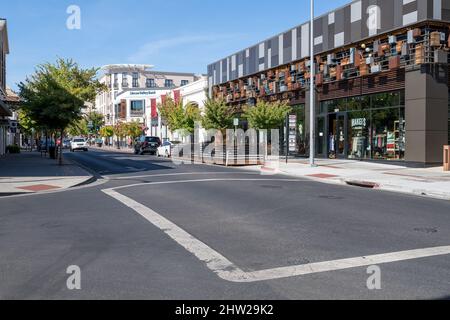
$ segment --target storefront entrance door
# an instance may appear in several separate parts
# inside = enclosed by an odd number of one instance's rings
[[[347,117],[346,113],[337,113],[335,114],[329,114],[329,135],[328,140],[329,154],[329,158],[347,158]]]

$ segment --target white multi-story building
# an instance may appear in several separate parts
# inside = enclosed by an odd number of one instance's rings
[[[119,121],[127,122],[139,120],[145,125],[146,111],[151,109],[150,101],[156,97],[166,93],[171,90],[188,84],[197,80],[198,78],[194,73],[164,72],[152,70],[153,66],[149,65],[120,64],[104,66],[101,70],[100,82],[104,83],[109,89],[96,97],[95,110],[103,114],[107,125],[114,125]]]
[[[9,48],[7,27],[7,23],[5,19],[0,19],[0,156],[4,155],[8,141],[7,140],[10,124],[9,118],[13,115],[7,104],[6,79],[6,55],[9,54]]]
[[[206,76],[199,76],[197,80],[179,88],[171,90],[158,96],[154,104],[158,105],[164,101],[165,97],[169,97],[177,101],[181,101],[185,107],[189,103],[196,104],[202,112],[207,98],[208,82]],[[151,114],[153,115],[150,120],[151,126],[149,129],[148,134],[154,136],[158,136],[163,140],[182,140],[177,134],[169,131],[169,130],[155,108],[153,108]]]

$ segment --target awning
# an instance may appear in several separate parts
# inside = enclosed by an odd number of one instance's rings
[[[11,111],[3,100],[0,99],[0,116],[12,116],[12,112]]]

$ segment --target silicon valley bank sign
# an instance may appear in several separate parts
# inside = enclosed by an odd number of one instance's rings
[[[135,96],[152,95],[156,95],[156,91],[132,91],[128,94],[131,96]]]

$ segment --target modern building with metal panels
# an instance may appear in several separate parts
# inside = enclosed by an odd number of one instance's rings
[[[402,160],[422,164],[442,162],[442,146],[449,143],[449,81],[448,54],[450,46],[450,0],[358,0],[319,17],[314,20],[315,83],[317,87],[316,102],[316,148],[318,157],[359,159]],[[210,96],[226,100],[238,110],[245,105],[253,105],[259,100],[288,102],[293,108],[293,112],[286,124],[286,150],[293,155],[307,155],[309,148],[309,123],[310,41],[310,23],[305,23],[218,61],[208,66],[208,83]]]

